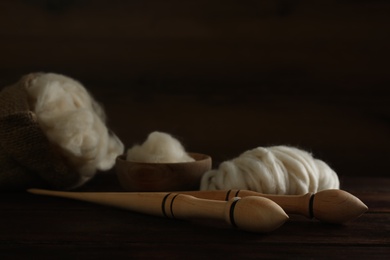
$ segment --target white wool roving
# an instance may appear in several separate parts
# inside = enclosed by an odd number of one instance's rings
[[[36,115],[40,126],[47,136],[50,142],[56,145],[67,160],[80,174],[80,182],[75,186],[80,186],[94,176],[97,170],[108,170],[114,165],[116,157],[124,152],[124,148],[122,142],[113,134],[109,132],[105,124],[105,115],[103,110],[100,106],[80,83],[68,77],[62,75],[51,73],[42,73],[32,80],[27,88],[31,105]]]
[[[179,141],[168,134],[160,132],[155,131],[155,132],[150,133],[146,141],[141,145],[136,145],[131,148],[127,150],[127,156],[126,160],[135,162],[158,163],[167,163],[190,162],[195,160],[187,154]]]
[[[326,189],[339,189],[339,180],[337,175],[327,164],[320,160],[314,158],[307,152],[296,148],[285,146],[275,146],[267,148],[259,147],[245,152],[235,159],[221,163],[218,170],[213,170],[206,172],[202,178],[200,190],[218,190],[243,189],[256,191],[261,193],[272,194],[298,195],[310,192],[317,192]]]

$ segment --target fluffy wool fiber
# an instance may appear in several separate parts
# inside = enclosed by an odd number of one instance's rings
[[[129,149],[128,148],[126,160],[131,161],[138,162],[157,163],[166,163],[189,162],[195,160],[186,153],[184,148],[178,140],[168,134],[156,131],[149,134],[147,140],[141,145],[136,145]]]
[[[58,147],[70,165],[71,165],[80,173],[80,181],[76,186],[83,184],[94,176],[97,170],[107,170],[111,168],[115,162],[115,158],[119,155],[123,153],[124,148],[122,143],[114,134],[110,134],[105,124],[105,115],[101,106],[97,103],[80,83],[66,76],[50,73],[46,73],[34,78],[27,90],[29,97],[29,103],[36,115],[40,126],[47,136],[51,143]]]
[[[316,192],[326,189],[339,189],[339,180],[337,175],[327,164],[320,160],[313,158],[311,154],[302,150],[296,148],[284,146],[275,146],[267,148],[259,147],[245,152],[235,159],[221,163],[218,170],[212,170],[204,174],[201,183],[200,190],[216,190],[245,189],[270,194],[282,194],[293,195],[304,194],[310,192]]]

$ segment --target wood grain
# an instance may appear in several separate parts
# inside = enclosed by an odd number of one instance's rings
[[[245,86],[248,91],[287,92],[352,92],[369,93],[388,93],[387,84],[389,80],[386,65],[390,54],[387,47],[390,41],[387,31],[390,20],[389,15],[390,5],[383,1],[279,1],[275,0],[238,2],[234,1],[181,1],[173,0],[161,2],[153,0],[143,1],[117,1],[108,3],[104,1],[19,1],[2,1],[0,11],[0,24],[2,59],[1,78],[9,80],[21,74],[37,70],[49,70],[62,72],[93,84],[131,82],[132,88],[143,89],[142,83],[155,90],[168,88],[176,91],[188,91],[186,85],[191,85],[204,90],[212,86],[223,90]]]

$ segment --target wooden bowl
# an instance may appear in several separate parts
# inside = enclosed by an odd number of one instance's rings
[[[190,156],[196,160],[192,162],[174,163],[147,163],[127,161],[124,154],[116,158],[116,163],[115,167],[117,176],[122,187],[123,188],[128,191],[148,192],[157,191],[176,191],[199,190],[201,179],[204,173],[210,170],[212,166],[212,160],[210,156],[204,154],[194,153],[189,153]]]

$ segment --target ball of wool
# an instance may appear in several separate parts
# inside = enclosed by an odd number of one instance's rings
[[[311,154],[297,148],[285,146],[274,146],[266,148],[260,147],[245,152],[235,159],[221,163],[218,169],[206,172],[202,178],[200,190],[218,190],[241,189],[246,189],[268,194],[280,194],[293,195],[304,194],[310,192],[316,192],[327,189],[339,189],[339,180],[337,174],[323,161],[313,158]]]
[[[79,186],[93,177],[97,170],[108,170],[114,165],[116,157],[123,153],[124,148],[122,142],[113,134],[108,131],[105,123],[106,117],[102,108],[79,82],[71,78],[62,75],[51,73],[42,73],[32,79],[27,89],[30,105],[35,113],[39,124],[41,128],[45,133],[50,142],[57,147],[69,164],[73,166],[80,174],[80,178],[78,182],[75,186]]]
[[[170,135],[166,133],[156,131],[149,134],[145,142],[141,145],[136,145],[129,149],[128,149],[127,153],[126,160],[135,162],[158,163],[167,163],[190,162],[195,160],[187,154],[184,148],[180,142],[176,139]]]

